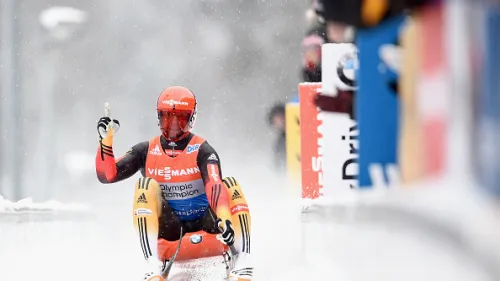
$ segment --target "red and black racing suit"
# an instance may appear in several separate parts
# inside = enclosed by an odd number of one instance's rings
[[[122,157],[115,162],[111,147],[105,147],[102,143],[97,155],[96,168],[97,177],[101,183],[107,184],[118,182],[133,176],[136,172],[141,171],[142,176],[145,176],[145,168],[149,145],[149,140],[135,145]],[[175,215],[164,198],[162,213],[159,219],[160,223],[159,237],[167,240],[174,241],[179,239],[180,235],[180,226],[183,225],[183,233],[197,231],[202,229],[210,233],[220,233],[214,222],[215,214],[211,207],[200,220],[189,221],[182,221]],[[222,178],[220,166],[219,157],[214,148],[206,141],[199,147],[197,159],[197,164],[200,170],[203,181],[205,185],[209,184],[210,179],[208,169],[209,165],[217,165],[219,173],[219,178]],[[170,151],[174,154],[182,153],[187,146],[194,135],[191,132],[187,137],[177,142],[168,141],[165,137],[161,136],[160,140],[162,148],[165,152]],[[105,161],[106,157],[111,157],[114,161]]]

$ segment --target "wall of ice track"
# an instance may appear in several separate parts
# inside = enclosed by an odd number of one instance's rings
[[[88,205],[77,203],[65,203],[54,200],[51,200],[43,202],[35,202],[29,197],[14,202],[7,199],[0,195],[0,221],[10,220],[23,217],[25,218],[29,216],[31,219],[44,218],[52,220],[55,220],[59,218],[65,218],[70,219],[71,217],[86,216],[91,215],[91,210]]]

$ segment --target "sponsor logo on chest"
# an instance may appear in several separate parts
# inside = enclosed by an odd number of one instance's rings
[[[165,167],[162,169],[152,168],[148,168],[147,170],[150,176],[161,177],[166,180],[170,180],[181,177],[186,176],[200,174],[200,170],[198,167],[194,167],[182,169],[173,169],[170,167]]]
[[[195,144],[191,145],[188,145],[186,151],[187,154],[190,154],[199,150],[200,146],[200,144]]]
[[[193,181],[176,183],[160,183],[160,187],[167,200],[180,200],[193,198],[203,194],[205,194],[205,189],[203,183],[201,179]]]
[[[157,156],[161,155],[161,151],[158,145],[157,145],[152,149],[151,149],[149,153],[152,155],[156,155]]]

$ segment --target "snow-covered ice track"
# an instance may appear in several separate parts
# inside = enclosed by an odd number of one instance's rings
[[[317,221],[329,221],[333,223],[342,223],[371,225],[375,224],[384,225],[384,227],[397,228],[430,234],[437,239],[459,251],[464,255],[469,257],[471,262],[475,263],[494,280],[500,280],[500,268],[497,262],[493,261],[491,255],[499,255],[495,253],[488,254],[477,250],[472,242],[467,239],[464,233],[457,231],[457,228],[445,222],[439,222],[424,215],[391,206],[359,206],[354,208],[346,206],[336,206],[324,207],[312,206],[310,210],[306,211],[303,216],[306,229],[308,222]]]
[[[490,204],[467,190],[458,188],[455,183],[451,187],[399,190],[370,198],[358,197],[353,200],[337,200],[323,204],[311,204],[305,213],[300,213],[300,204],[278,196],[272,196],[267,199],[259,199],[259,205],[254,204],[255,226],[253,236],[257,260],[255,281],[268,280],[321,280],[326,276],[336,276],[335,280],[361,281],[365,280],[384,281],[400,280],[479,281],[500,280],[500,252],[497,246],[500,240],[500,225]],[[31,280],[29,276],[15,275],[27,266],[38,272],[41,279],[48,278],[57,281],[80,270],[83,263],[88,269],[71,278],[76,281],[82,280],[111,278],[129,281],[139,280],[142,275],[140,250],[130,223],[128,204],[119,205],[95,204],[92,210],[96,215],[84,212],[73,220],[61,220],[54,214],[63,212],[44,211],[43,215],[18,208],[15,216],[0,213],[0,235],[3,241],[0,245],[0,261],[7,265],[0,280]],[[269,227],[291,230],[280,238],[280,244],[273,243],[275,237],[266,235]],[[269,213],[266,207],[271,205],[292,216],[281,217],[279,213]],[[297,249],[298,245],[302,245],[305,258]],[[54,276],[54,272],[60,272],[61,276]],[[298,232],[301,224],[303,233]],[[275,190],[278,195],[283,191]]]
[[[309,202],[306,208],[302,209],[303,236],[308,236],[308,225],[319,221],[326,225],[331,224],[357,226],[378,226],[396,232],[401,231],[414,233],[419,237],[427,237],[454,251],[471,265],[483,272],[485,280],[500,280],[500,251],[496,246],[500,241],[500,222],[495,214],[498,214],[498,203],[491,200],[472,189],[465,184],[453,184],[445,182],[429,182],[425,188],[418,188],[398,189],[386,192],[384,196],[352,197],[353,200],[325,201],[316,204]]]

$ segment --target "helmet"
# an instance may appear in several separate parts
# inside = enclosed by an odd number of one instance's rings
[[[172,86],[174,87],[169,87],[162,91],[157,101],[157,110],[158,124],[165,138],[170,141],[178,141],[186,137],[190,132],[194,126],[197,114],[197,102],[194,93],[190,90],[181,86]]]

